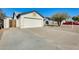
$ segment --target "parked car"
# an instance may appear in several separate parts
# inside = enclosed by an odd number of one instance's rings
[[[79,22],[77,21],[71,22],[73,21],[67,21],[62,24],[67,25],[73,25],[71,24],[75,25],[79,25]]]

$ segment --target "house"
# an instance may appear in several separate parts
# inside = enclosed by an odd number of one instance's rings
[[[0,19],[0,29],[5,27],[2,25],[4,24],[4,20],[2,19]]]
[[[9,28],[11,24],[10,21],[13,19],[10,17],[5,17],[4,19],[4,23],[3,24],[4,28]]]
[[[77,21],[75,21],[71,18],[66,19],[63,23],[63,25],[79,25],[79,22]]]
[[[54,21],[48,17],[44,17],[44,25],[53,25],[53,23]]]
[[[32,28],[39,27],[43,27],[44,25],[43,21],[44,17],[36,11],[32,11],[30,12],[18,13],[14,13],[13,17],[14,15],[14,20],[16,20],[16,27],[21,28]]]
[[[66,22],[69,23],[71,22],[72,24],[73,21],[71,17],[70,17],[68,18],[67,18],[61,22],[61,25],[64,25]]]
[[[43,21],[44,17],[36,11],[32,11],[30,12],[26,12],[22,13],[14,12],[13,14],[13,18],[6,17],[4,20],[4,28],[9,28],[13,27],[20,28],[32,28],[39,27],[43,27],[44,25]]]

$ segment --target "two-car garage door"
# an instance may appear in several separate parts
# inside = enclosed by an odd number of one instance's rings
[[[20,28],[31,28],[38,27],[42,27],[43,25],[43,20],[41,19],[30,19],[26,18],[28,19],[25,18],[21,20],[20,23]]]

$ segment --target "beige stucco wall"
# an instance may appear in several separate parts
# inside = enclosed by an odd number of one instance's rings
[[[4,28],[9,28],[9,19],[4,19]]]
[[[34,13],[31,13],[27,14],[25,16],[25,14],[20,17],[17,21],[17,27],[24,28],[30,28],[39,27],[43,27],[44,25],[43,21],[43,17],[42,17],[38,14],[36,13],[32,14]],[[33,19],[32,20],[32,18],[33,18]]]

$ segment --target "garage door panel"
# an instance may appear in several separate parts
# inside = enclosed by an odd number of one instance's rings
[[[27,28],[32,27],[39,27],[43,26],[43,24],[42,20],[30,19],[23,19],[23,21],[21,23],[21,27],[25,28],[29,27]]]

